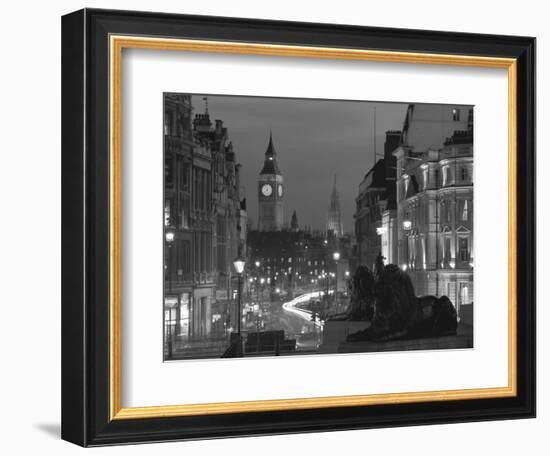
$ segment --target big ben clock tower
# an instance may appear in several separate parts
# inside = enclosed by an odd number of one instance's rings
[[[277,231],[282,229],[284,221],[283,199],[284,197],[284,187],[283,177],[278,167],[276,156],[276,152],[274,147],[271,132],[270,134],[269,143],[265,153],[264,164],[259,176],[258,183],[258,205],[259,211],[258,226],[258,230],[263,231]]]

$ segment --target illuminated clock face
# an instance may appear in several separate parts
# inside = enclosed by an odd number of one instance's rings
[[[279,197],[282,197],[283,193],[283,187],[284,186],[280,185],[278,187],[278,193]]]
[[[263,195],[265,196],[269,196],[271,195],[273,191],[272,186],[268,184],[264,184],[261,189]]]

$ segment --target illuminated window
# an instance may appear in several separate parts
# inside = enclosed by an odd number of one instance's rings
[[[444,242],[444,258],[447,260],[445,261],[450,261],[451,257],[451,240],[449,236],[446,236]]]
[[[165,118],[164,133],[165,135],[169,135],[171,134],[172,124],[172,112],[166,112]]]
[[[468,283],[460,282],[459,285],[459,291],[460,305],[469,303],[469,290]]]
[[[188,338],[189,334],[190,327],[189,322],[190,297],[189,293],[185,293],[181,294],[180,307],[179,336],[185,340]]]
[[[442,186],[446,186],[448,182],[448,176],[449,168],[448,166],[444,166],[442,169]]]
[[[468,261],[469,259],[469,250],[468,246],[469,242],[467,237],[460,237],[458,240],[458,254],[460,261]]]
[[[459,121],[460,119],[460,110],[453,107],[452,112],[453,121]]]
[[[428,186],[428,168],[427,168],[423,170],[423,189],[426,190]]]
[[[468,200],[464,200],[463,206],[462,215],[461,217],[462,221],[467,221],[469,218],[469,211]]]
[[[171,201],[170,199],[166,199],[165,201],[164,214],[164,225],[166,226],[170,226],[171,220]]]

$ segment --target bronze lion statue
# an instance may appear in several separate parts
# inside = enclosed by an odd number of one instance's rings
[[[384,341],[406,339],[436,337],[456,334],[457,326],[457,314],[455,308],[447,296],[438,297],[429,295],[420,297],[416,296],[412,282],[408,274],[395,265],[386,265],[375,274],[364,266],[359,266],[349,283],[350,297],[350,305],[346,313],[334,319],[340,320],[371,321],[370,327],[365,330],[348,335],[348,341]]]

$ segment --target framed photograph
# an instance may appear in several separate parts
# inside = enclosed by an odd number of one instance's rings
[[[82,446],[534,417],[535,413],[535,38],[86,9],[62,17],[62,227],[62,438]]]

